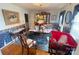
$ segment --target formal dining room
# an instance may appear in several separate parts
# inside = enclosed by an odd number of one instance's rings
[[[79,55],[79,27],[78,29],[79,25],[79,4],[77,3],[0,3],[0,55]]]

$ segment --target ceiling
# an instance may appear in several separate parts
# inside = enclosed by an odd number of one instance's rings
[[[54,9],[54,10],[63,8],[63,7],[68,4],[64,3],[16,3],[16,5],[21,7],[25,9],[34,10],[49,10]]]

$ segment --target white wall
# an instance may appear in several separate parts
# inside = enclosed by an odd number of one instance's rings
[[[46,11],[50,13],[50,23],[57,23],[58,21],[58,16],[59,18],[58,14],[59,16],[59,11],[61,10],[57,9],[53,10],[55,9],[51,10]]]
[[[13,4],[5,3],[0,3],[0,30],[2,30],[7,29],[12,27],[21,25],[25,23],[24,13],[27,13],[27,11]],[[19,23],[12,25],[5,25],[4,18],[2,13],[2,9],[10,10],[11,11],[15,11],[19,13],[19,15],[20,23]]]

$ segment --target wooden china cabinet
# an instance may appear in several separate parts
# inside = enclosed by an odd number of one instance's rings
[[[42,20],[44,23],[50,23],[50,13],[46,12],[39,12],[41,13],[36,13],[36,17],[35,22],[38,23],[38,21]]]

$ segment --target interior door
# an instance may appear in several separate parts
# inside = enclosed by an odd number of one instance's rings
[[[29,29],[29,25],[28,14],[24,14],[25,20],[25,24],[27,31]]]

